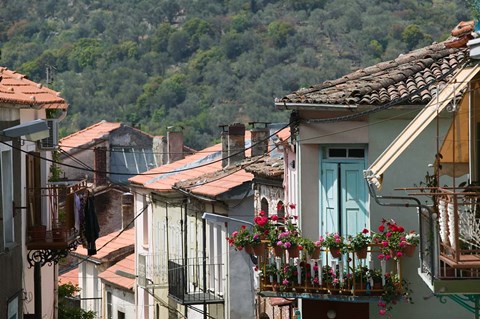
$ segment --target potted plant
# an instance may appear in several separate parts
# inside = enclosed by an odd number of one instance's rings
[[[374,242],[380,245],[381,253],[377,258],[388,260],[392,258],[397,260],[403,256],[403,249],[407,244],[406,239],[406,235],[403,227],[397,224],[393,219],[387,220],[383,219],[381,223],[378,227],[379,232],[374,235]]]
[[[369,235],[369,230],[365,228],[364,228],[362,232],[359,233],[355,236],[349,236],[348,239],[351,250],[356,253],[358,259],[365,259],[367,256],[367,250],[368,246],[371,242],[371,238]]]
[[[307,254],[309,259],[318,259],[320,255],[320,249],[322,245],[322,241],[319,240],[315,241],[311,240],[307,238],[301,238],[299,243],[303,249]]]
[[[406,256],[411,257],[413,256],[416,246],[419,244],[420,238],[419,234],[412,230],[405,236],[406,240],[406,244],[403,251]]]
[[[366,276],[369,282],[371,291],[372,290],[374,290],[373,294],[377,294],[381,292],[383,288],[382,281],[382,274],[380,269],[368,269]]]
[[[359,267],[354,270],[353,275],[353,285],[355,290],[360,290],[361,292],[359,293],[363,293],[367,290],[366,289],[368,278],[368,271],[369,271],[368,267],[362,266],[364,267]]]
[[[247,251],[248,253],[253,254],[253,247],[251,247],[251,243],[253,242],[253,236],[251,232],[249,231],[245,225],[242,225],[240,229],[237,231],[232,232],[232,234],[228,237],[227,238],[227,242],[228,240],[230,246],[234,248],[235,250],[240,251],[246,248],[247,246],[247,250],[252,249],[251,251]]]
[[[339,235],[338,233],[327,233],[327,234],[323,240],[323,246],[329,249],[330,253],[331,253],[332,257],[337,258],[341,257],[342,251],[345,248],[344,237]]]
[[[407,303],[413,303],[411,296],[412,291],[409,287],[409,283],[404,279],[400,279],[399,274],[385,273],[385,282],[384,291],[381,296],[381,300],[379,301],[378,306],[380,307],[379,314],[383,316],[388,314],[387,313],[394,307],[392,306],[403,300]]]

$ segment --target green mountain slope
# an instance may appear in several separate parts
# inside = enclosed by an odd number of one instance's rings
[[[166,126],[183,125],[187,145],[197,148],[206,146],[218,139],[219,125],[235,122],[267,121],[272,122],[288,120],[288,114],[275,110],[273,100],[301,87],[338,77],[354,69],[392,58],[403,52],[445,39],[456,23],[471,19],[466,1],[362,0],[154,0],[46,0],[40,1],[0,0],[0,64],[28,75],[31,80],[45,83],[62,94],[70,104],[69,114],[62,124],[62,134],[68,134],[103,119],[128,123],[153,134],[164,134]]]

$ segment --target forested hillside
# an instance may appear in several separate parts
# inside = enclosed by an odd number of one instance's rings
[[[219,137],[219,125],[235,122],[266,121],[275,122],[288,120],[288,115],[275,110],[273,100],[299,88],[340,76],[357,68],[396,57],[403,52],[448,38],[451,29],[461,20],[471,20],[471,15],[464,0],[274,0],[158,0],[0,0],[0,65],[25,73],[32,80],[43,83],[60,92],[70,105],[69,114],[61,124],[61,133],[65,135],[103,119],[135,125],[152,134],[164,134],[166,126],[183,125],[187,145],[198,148],[209,145]]]

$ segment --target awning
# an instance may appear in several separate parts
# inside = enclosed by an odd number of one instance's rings
[[[480,66],[477,64],[471,67],[465,67],[456,74],[442,90],[439,94],[437,98],[432,99],[385,150],[364,173],[365,177],[370,184],[375,184],[376,188],[381,188],[382,175],[388,168],[402,153],[431,122],[437,115],[445,109],[457,95],[465,89],[469,82],[480,70]]]

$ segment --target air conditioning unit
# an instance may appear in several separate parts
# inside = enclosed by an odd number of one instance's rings
[[[49,128],[49,137],[42,139],[38,142],[38,148],[44,150],[53,150],[57,148],[58,144],[58,120],[56,119],[47,119],[46,121]]]

